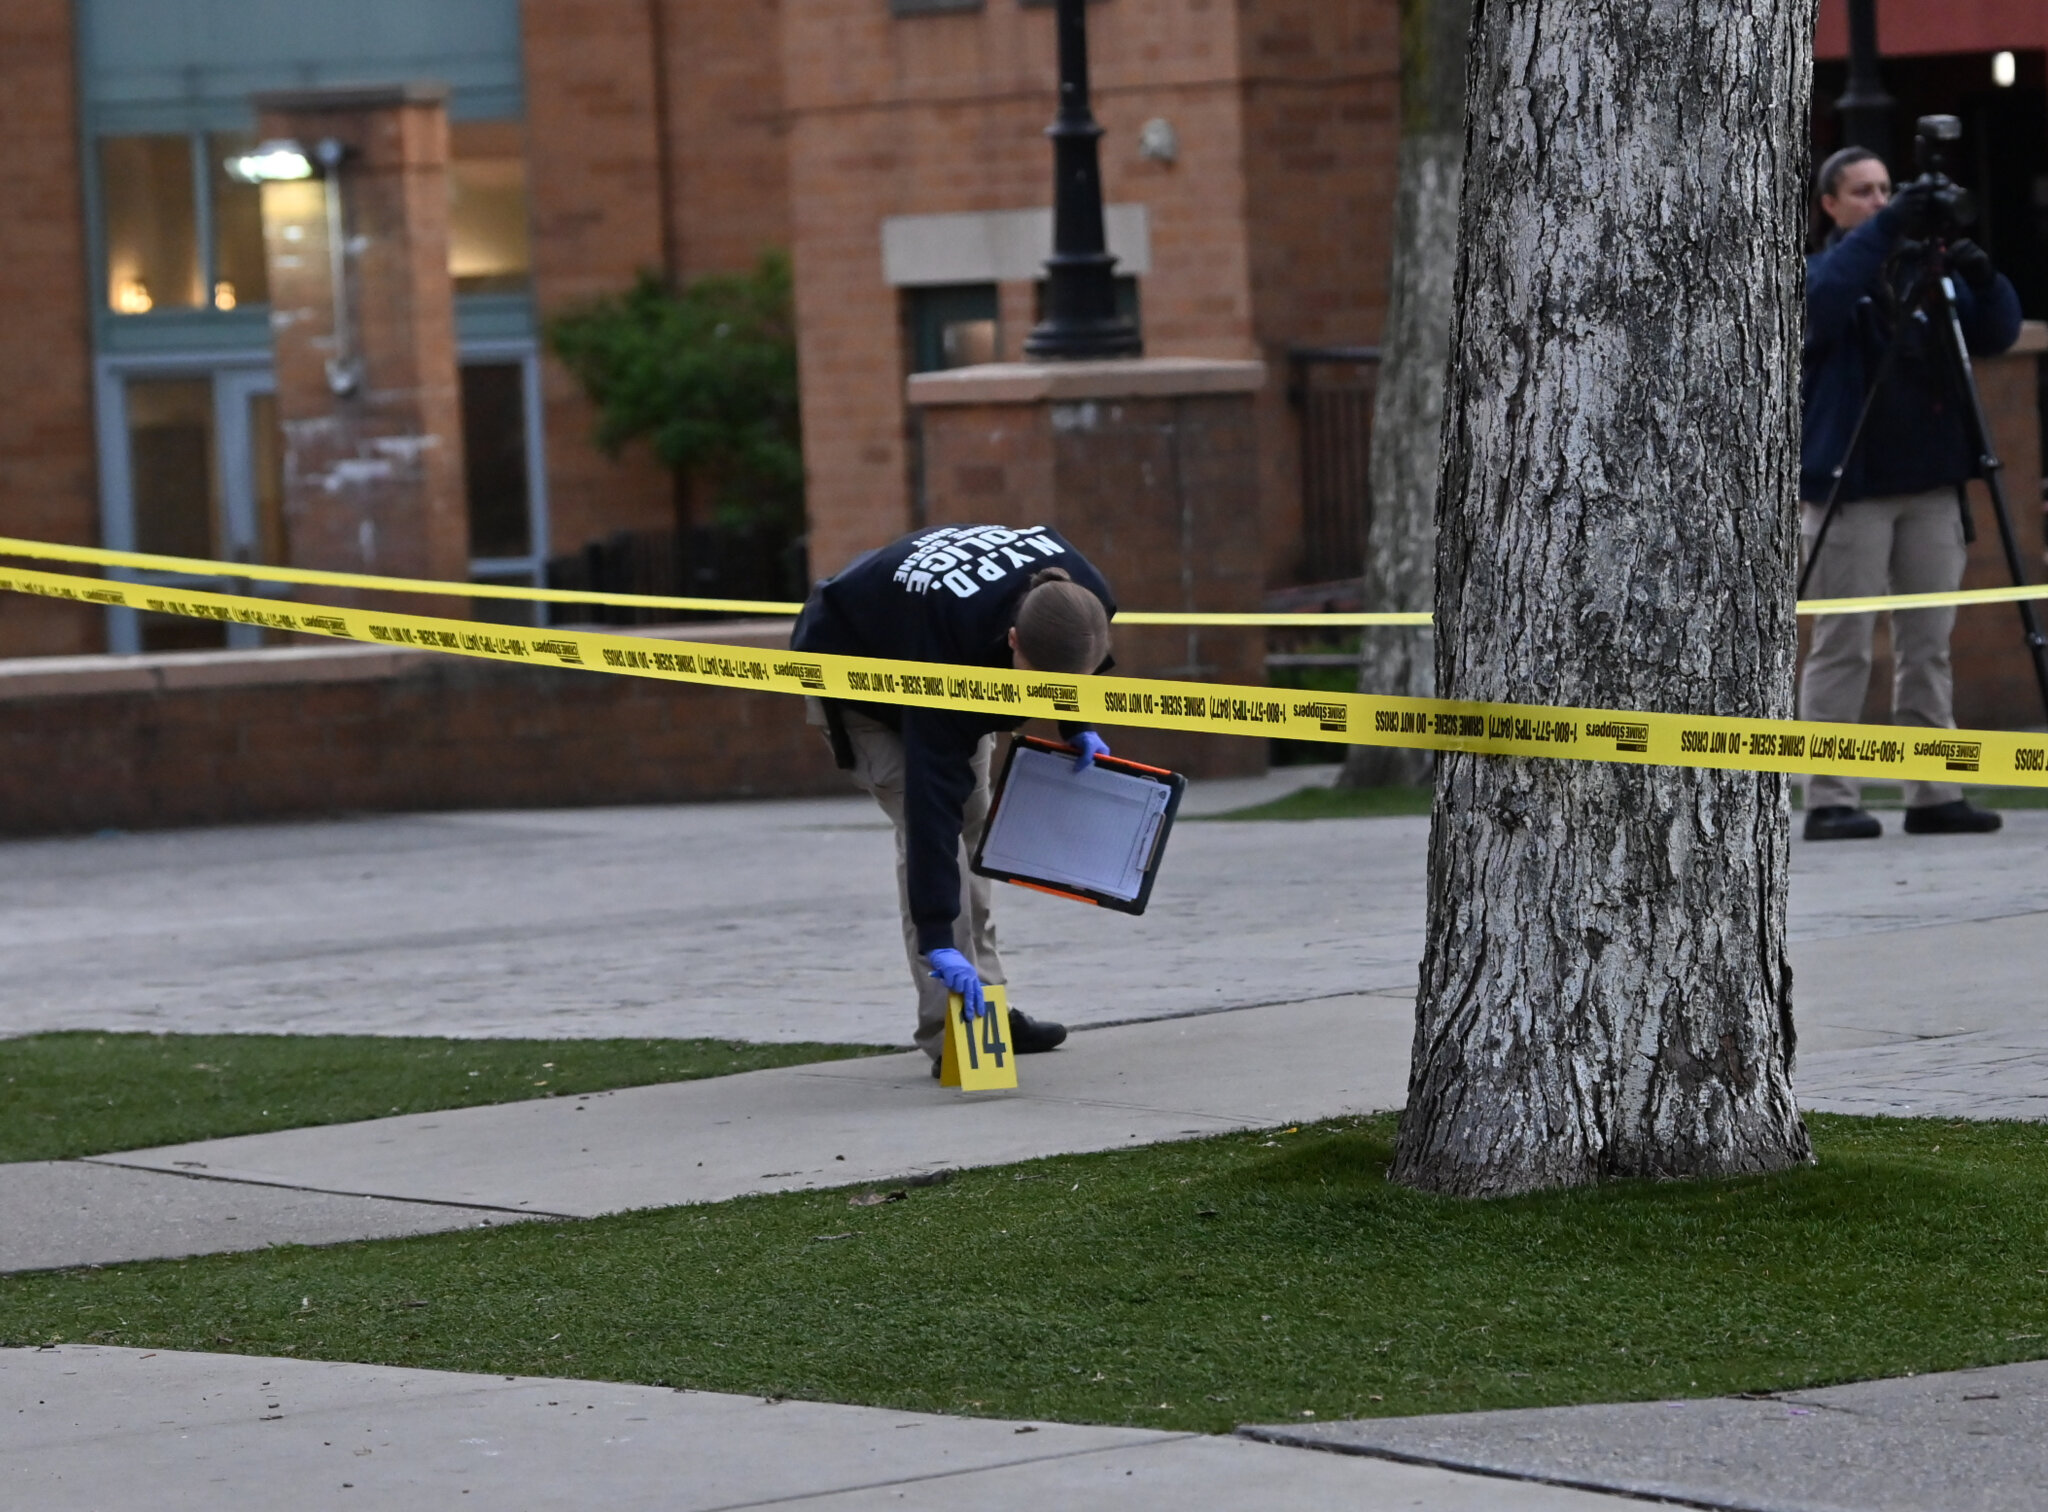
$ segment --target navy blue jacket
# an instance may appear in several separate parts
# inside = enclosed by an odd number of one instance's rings
[[[1032,574],[1055,565],[1100,599],[1112,619],[1117,607],[1101,574],[1052,528],[964,525],[924,529],[868,553],[813,589],[792,635],[793,650],[1008,669],[1014,665],[1008,635]],[[899,731],[905,746],[908,893],[921,951],[955,947],[952,924],[960,909],[959,847],[965,802],[974,789],[972,757],[985,734],[1017,728],[1023,717],[861,702],[847,704]],[[1061,724],[1070,737],[1085,726]]]
[[[1977,471],[1960,401],[1941,370],[1928,323],[1911,315],[1899,320],[1899,301],[1909,292],[1918,261],[1909,245],[1903,254],[1896,210],[1890,206],[1807,260],[1807,330],[1803,347],[1801,499],[1822,503],[1850,441],[1871,378],[1890,340],[1906,342],[1874,404],[1860,444],[1843,475],[1842,501],[1914,494],[1962,482]],[[2022,314],[2015,291],[2002,274],[1981,294],[1954,278],[1956,305],[1967,348],[1974,357],[2007,351],[2018,337]]]

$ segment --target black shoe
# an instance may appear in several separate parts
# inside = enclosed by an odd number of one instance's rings
[[[933,1079],[939,1079],[942,1074],[942,1061],[938,1059],[933,1059],[931,1063],[931,1075]]]
[[[2002,815],[1973,807],[1965,800],[1959,799],[1947,803],[1906,809],[1904,821],[1905,832],[1909,834],[1978,834],[1994,832],[2002,827]]]
[[[1009,1012],[1009,1027],[1012,1046],[1017,1054],[1031,1054],[1052,1051],[1066,1039],[1068,1031],[1064,1025],[1033,1019],[1013,1007]]]
[[[1804,838],[1809,841],[1878,838],[1882,833],[1882,825],[1876,817],[1863,810],[1840,805],[1831,805],[1808,810],[1805,817]],[[1907,828],[1912,829],[1913,821],[1909,810]]]

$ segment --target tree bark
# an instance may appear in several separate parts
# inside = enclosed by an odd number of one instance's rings
[[[1436,494],[1441,461],[1441,423],[1455,282],[1465,106],[1464,75],[1473,0],[1401,0],[1401,96],[1402,112],[1389,299],[1371,433],[1369,483],[1373,503],[1365,568],[1364,607],[1378,611],[1427,611],[1433,604]],[[1426,697],[1434,692],[1434,637],[1429,629],[1383,628],[1362,631],[1361,692]],[[1353,745],[1348,751],[1339,785],[1360,787],[1426,781],[1435,763],[1429,751]]]
[[[1470,52],[1468,134],[1437,548],[1437,684],[1455,698],[1786,718],[1792,712],[1799,346],[1803,316],[1799,238],[1814,5],[1593,5],[1584,0],[1480,0]],[[1454,1194],[1504,1194],[1626,1176],[1688,1176],[1775,1170],[1812,1158],[1788,1074],[1794,1045],[1785,910],[1790,845],[1787,782],[1778,775],[1447,755],[1441,767],[1430,842],[1429,915],[1409,1092],[1393,1173],[1398,1182]]]

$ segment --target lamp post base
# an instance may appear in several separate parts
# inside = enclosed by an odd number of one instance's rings
[[[1027,336],[1023,348],[1026,358],[1034,360],[1084,360],[1138,357],[1142,355],[1142,342],[1137,330],[1129,320],[1119,316],[1108,320],[1043,322]]]

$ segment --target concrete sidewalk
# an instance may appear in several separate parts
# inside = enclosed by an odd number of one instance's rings
[[[433,1231],[540,1215],[573,1216],[901,1177],[951,1164],[991,1164],[1394,1107],[1404,1095],[1420,924],[1424,820],[1189,825],[1177,840],[1176,933],[1151,948],[1113,949],[1117,930],[1148,924],[1021,894],[1022,916],[1049,932],[1013,949],[1013,976],[1055,980],[1087,960],[1094,989],[1079,1023],[1139,1015],[1147,1021],[1081,1032],[1059,1053],[1025,1061],[1020,1094],[968,1098],[933,1086],[914,1054],[249,1137],[72,1162],[0,1166],[0,1209],[23,1219],[0,1226],[0,1270],[19,1270]],[[2048,969],[2048,812],[2025,811],[1998,837],[1795,848],[1794,951],[1802,1042],[1797,1084],[1805,1107],[1954,1116],[2048,1116],[2048,1025],[2036,1006]],[[322,845],[377,840],[369,885],[282,903],[266,923],[267,953],[224,968],[208,1028],[271,1012],[241,974],[271,970],[317,1003],[335,918],[362,937],[341,954],[365,974],[332,988],[354,1014],[421,961],[408,939],[385,940],[394,966],[370,938],[391,883],[417,898],[450,849],[389,820],[367,835],[347,825],[317,833]],[[816,845],[816,803],[662,812],[698,848],[753,827],[813,887],[804,911],[852,901],[861,867],[829,848],[806,868],[794,852]],[[719,950],[682,952],[726,974],[702,988],[710,998],[779,982],[776,933],[734,926]],[[67,901],[15,920],[16,941],[105,908],[84,895],[113,878],[92,858],[81,874],[8,885],[66,893]],[[150,983],[72,963],[70,1016],[99,1010],[115,1021]],[[489,972],[500,943],[455,932],[427,952],[445,971]],[[900,957],[841,963],[874,1006],[902,999]],[[815,1034],[879,1025],[880,1008],[795,1004],[790,1013]],[[644,972],[679,950],[668,934],[628,935],[613,958]],[[298,831],[186,837],[191,845],[290,852]],[[172,934],[190,927],[188,895],[147,871]],[[451,994],[434,1029],[475,1028],[474,1004]],[[521,982],[546,1019],[562,982]],[[596,922],[543,939],[576,957]],[[489,870],[493,851],[456,844],[457,864]],[[670,995],[675,1011],[696,1012],[696,986]],[[599,882],[600,851],[567,880]],[[614,815],[589,821],[612,839]],[[137,938],[165,943],[137,917]]]
[[[0,1226],[0,1271],[454,1228],[533,1215],[572,1217],[858,1182],[1269,1126],[1305,1116],[1396,1106],[1404,1094],[1411,1005],[1403,998],[1348,996],[1091,1031],[1063,1051],[1022,1061],[1019,1093],[965,1095],[937,1086],[921,1053],[817,1064],[687,1082],[257,1135],[71,1162],[0,1165],[0,1208],[25,1220]],[[350,1201],[358,1204],[357,1232],[338,1232]],[[1316,1053],[1332,1043],[1369,1049],[1365,1055]],[[342,1208],[306,1210],[309,1195]],[[136,1183],[154,1184],[149,1209]]]
[[[464,1375],[359,1365],[69,1346],[41,1351],[0,1350],[0,1506],[52,1512],[272,1512],[281,1505],[417,1512],[429,1508],[694,1512],[797,1504],[840,1512],[883,1507],[932,1512],[1101,1506],[1175,1512],[1253,1508],[1309,1512],[1336,1507],[1474,1512],[1507,1504],[1533,1512],[1616,1512],[1611,1497],[1545,1487],[1515,1488],[1505,1502],[1503,1482],[1449,1471],[1187,1434],[954,1417],[571,1380]]]
[[[1146,919],[1131,920],[1022,895],[1003,898],[1013,977],[1026,1004],[1084,1027],[1063,1051],[1024,1062],[1020,1094],[965,1097],[936,1087],[914,1054],[42,1164],[0,1165],[0,1271],[378,1236],[902,1177],[919,1171],[1108,1148],[1398,1105],[1406,1083],[1426,822],[1188,825],[1174,837],[1174,885]],[[1803,1417],[1828,1414],[1834,1399],[1584,1409],[1554,1425],[1496,1413],[1410,1425],[1329,1425],[1312,1447],[1365,1450],[1366,1458],[1202,1437],[954,1419],[603,1385],[66,1346],[1,1354],[0,1486],[37,1508],[253,1508],[309,1498],[410,1509],[479,1496],[519,1507],[956,1506],[1586,1508],[1618,1507],[1661,1472],[1704,1507],[2032,1506],[1998,1467],[2032,1478],[2033,1459],[1983,1456],[1985,1434],[2040,1437],[2040,1379],[1918,1397],[1869,1386],[1867,1434],[1817,1448]],[[8,1030],[72,1027],[897,1039],[905,997],[886,892],[887,835],[858,804],[824,802],[630,814],[504,815],[0,846],[0,968],[18,977]],[[1795,848],[1794,923],[1804,1106],[1973,1116],[2048,1116],[2048,1039],[2036,1007],[2048,964],[2048,813],[2016,813],[2003,837]],[[1801,1500],[1813,1487],[1738,1475],[1769,1444],[1874,1464],[1868,1500]],[[1894,1443],[1955,1479],[1884,1474]],[[1986,1388],[2020,1404],[1985,1427]],[[1452,1444],[1420,1454],[1402,1432]]]
[[[1696,1506],[1777,1512],[1930,1512],[1930,1508],[1977,1512],[2035,1512],[2048,1502],[2048,1361],[1750,1397],[1670,1401],[1245,1428],[1239,1434],[1259,1441],[1357,1454]]]
[[[0,1350],[0,1504],[57,1512],[266,1512],[281,1504],[414,1510],[447,1507],[472,1494],[478,1507],[732,1509],[800,1504],[835,1509],[1020,1509],[1108,1506],[1176,1512],[1358,1507],[1436,1512],[1619,1512],[1646,1499],[1732,1512],[2033,1512],[2048,1481],[2048,1364],[2026,1364],[1776,1395],[1242,1428],[1236,1438],[934,1415],[586,1381],[467,1375],[350,1364],[65,1345],[45,1350]]]
[[[892,834],[870,799],[850,798],[627,809],[389,816],[358,820],[0,843],[0,1035],[62,1029],[551,1037],[691,1037],[909,1045],[915,1019],[896,912]],[[1114,1022],[1199,1009],[1413,986],[1422,905],[1424,820],[1275,826],[1195,823],[1192,816],[1258,801],[1331,776],[1328,767],[1284,769],[1273,778],[1192,785],[1151,909],[1136,919],[1015,888],[997,889],[1001,939],[1019,1007],[1072,1024]]]
[[[435,815],[0,844],[0,1035],[55,1029],[549,1036],[689,1036],[907,1044],[913,1016],[895,921],[890,833],[865,798],[668,808]],[[1005,957],[1020,1006],[1079,1026],[1351,993],[1412,994],[1423,939],[1425,818],[1307,823],[1181,823],[1149,913],[1133,919],[1015,889],[998,890]],[[1815,1054],[1959,1034],[2026,1035],[2036,1029],[2037,942],[2048,919],[2048,810],[2013,811],[2003,834],[1987,837],[1903,837],[1836,845],[1794,844],[1791,913],[1802,1046]],[[1190,814],[1247,803],[1331,770],[1294,768],[1264,782],[1196,784]]]

